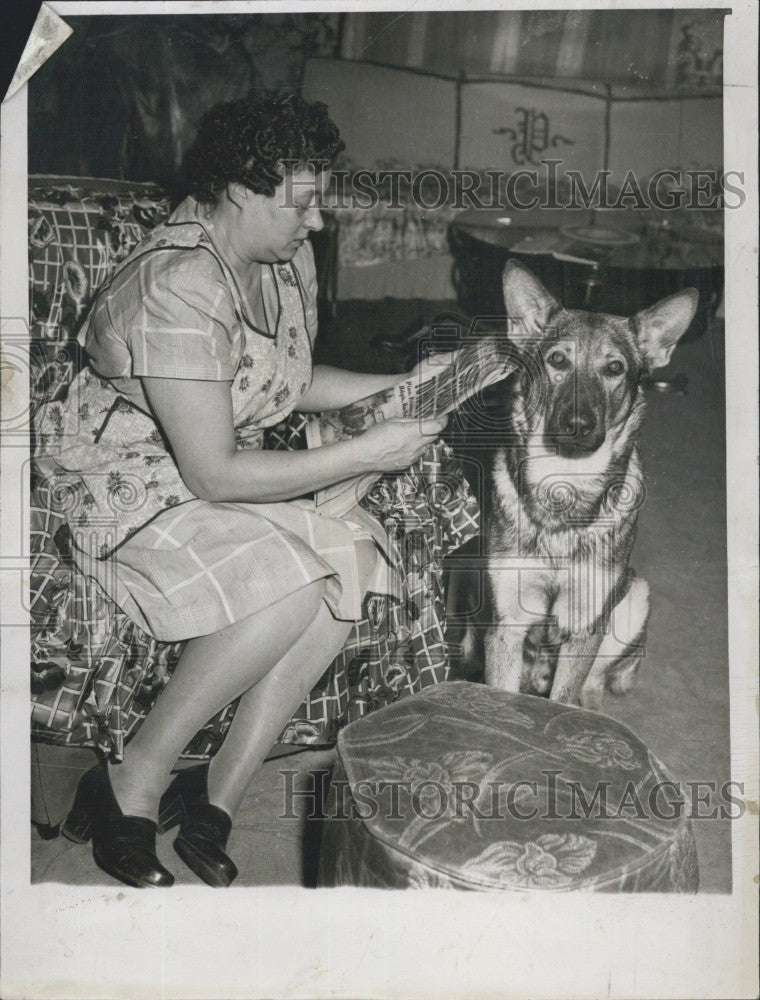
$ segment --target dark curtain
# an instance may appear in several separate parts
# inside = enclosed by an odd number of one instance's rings
[[[342,56],[455,75],[462,71],[470,75],[492,73],[553,78],[593,78],[616,82],[639,81],[665,88],[680,85],[720,85],[722,68],[722,10],[622,9],[616,10],[479,11],[345,14]]]
[[[316,14],[116,16],[92,16],[65,18],[75,32],[29,82],[30,172],[157,181],[171,190],[181,183],[180,166],[201,115],[216,102],[253,94],[299,91],[306,60],[314,55],[335,55],[340,21],[338,14]]]

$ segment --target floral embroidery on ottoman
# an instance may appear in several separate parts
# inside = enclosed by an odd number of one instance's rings
[[[577,759],[586,763],[600,764],[605,763],[617,766],[625,770],[634,770],[638,768],[639,761],[632,747],[622,738],[589,729],[585,729],[580,732],[572,735],[563,740],[563,750]]]
[[[574,881],[573,877],[587,869],[594,859],[597,848],[595,841],[580,834],[541,834],[536,840],[522,844],[511,840],[492,844],[462,867],[462,874],[474,877],[485,877],[511,887],[555,889],[570,886]]]
[[[444,701],[450,710],[462,710],[475,716],[486,725],[494,726],[504,730],[509,724],[532,729],[535,725],[535,721],[527,713],[520,711],[506,701],[501,693],[481,685],[471,684],[457,689],[455,696],[449,690],[433,688],[426,696],[429,700]]]
[[[407,787],[423,813],[434,813],[444,806],[444,815],[456,814],[463,783],[477,782],[492,765],[492,756],[485,751],[461,751],[442,754],[439,760],[427,761],[415,758],[392,757],[377,760],[372,766],[383,780],[396,781]]]

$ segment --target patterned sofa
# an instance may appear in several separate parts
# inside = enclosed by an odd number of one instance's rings
[[[31,523],[32,578],[31,583],[32,659],[33,821],[53,827],[64,815],[78,771],[60,783],[70,761],[82,759],[81,748],[119,757],[168,680],[182,645],[159,643],[139,630],[71,561],[64,518],[65,496],[51,496],[51,485],[33,476]],[[290,747],[332,744],[343,724],[447,678],[443,577],[443,555],[477,533],[478,509],[446,445],[438,444],[412,472],[381,479],[363,502],[380,517],[393,541],[404,594],[400,603],[368,594],[365,616],[342,651],[281,734],[280,743]],[[107,180],[36,176],[29,181],[30,308],[33,406],[62,396],[84,361],[74,337],[101,282],[142,236],[169,214],[165,194],[153,185]],[[208,760],[222,741],[236,706],[231,705],[209,722],[186,749],[184,759]],[[304,419],[298,417],[269,431],[267,447],[302,448]],[[94,587],[97,612],[89,622],[79,612],[88,589]],[[80,753],[60,757],[61,746]],[[432,482],[445,482],[444,490],[430,489]],[[321,281],[322,292],[329,292],[330,282]]]

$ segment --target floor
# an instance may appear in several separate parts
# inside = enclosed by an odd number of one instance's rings
[[[712,781],[719,785],[730,779],[729,717],[726,600],[723,326],[716,322],[704,335],[678,346],[664,377],[684,375],[689,380],[685,395],[648,390],[648,412],[641,443],[648,489],[632,564],[648,580],[652,595],[652,613],[646,655],[635,689],[624,698],[610,700],[609,713],[631,727],[681,782]],[[241,871],[236,885],[316,884],[320,823],[308,818],[315,795],[288,795],[288,790],[308,793],[319,784],[332,762],[332,751],[307,751],[268,762],[252,782],[228,846]],[[337,318],[324,327],[317,360],[339,360],[341,367],[380,371],[393,369],[393,358],[370,344],[377,333],[399,332],[454,304],[414,301],[340,303]],[[89,848],[77,846],[61,838],[45,840],[32,831],[32,880],[99,885],[108,880],[93,864]],[[694,821],[700,862],[702,892],[731,892],[730,821],[705,819]],[[171,849],[171,834],[160,839],[159,856],[183,884],[197,881]]]

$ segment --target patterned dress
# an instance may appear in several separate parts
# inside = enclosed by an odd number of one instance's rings
[[[138,625],[158,640],[172,642],[212,633],[322,578],[326,583],[325,599],[336,618],[360,620],[363,592],[359,590],[356,541],[373,538],[384,551],[386,535],[377,520],[360,507],[345,521],[317,515],[308,497],[282,503],[213,503],[198,499],[185,486],[164,435],[153,418],[140,381],[144,377],[230,381],[236,442],[240,449],[261,449],[264,431],[292,412],[311,383],[311,349],[315,328],[316,276],[308,242],[290,263],[264,266],[261,278],[267,329],[259,329],[251,320],[232,273],[214,242],[213,230],[199,216],[197,203],[187,198],[166,223],[156,228],[111,275],[78,338],[92,361],[74,380],[65,401],[46,404],[37,416],[37,468],[70,528],[75,560]],[[370,588],[375,593],[397,593],[398,584],[387,561],[382,559]]]

